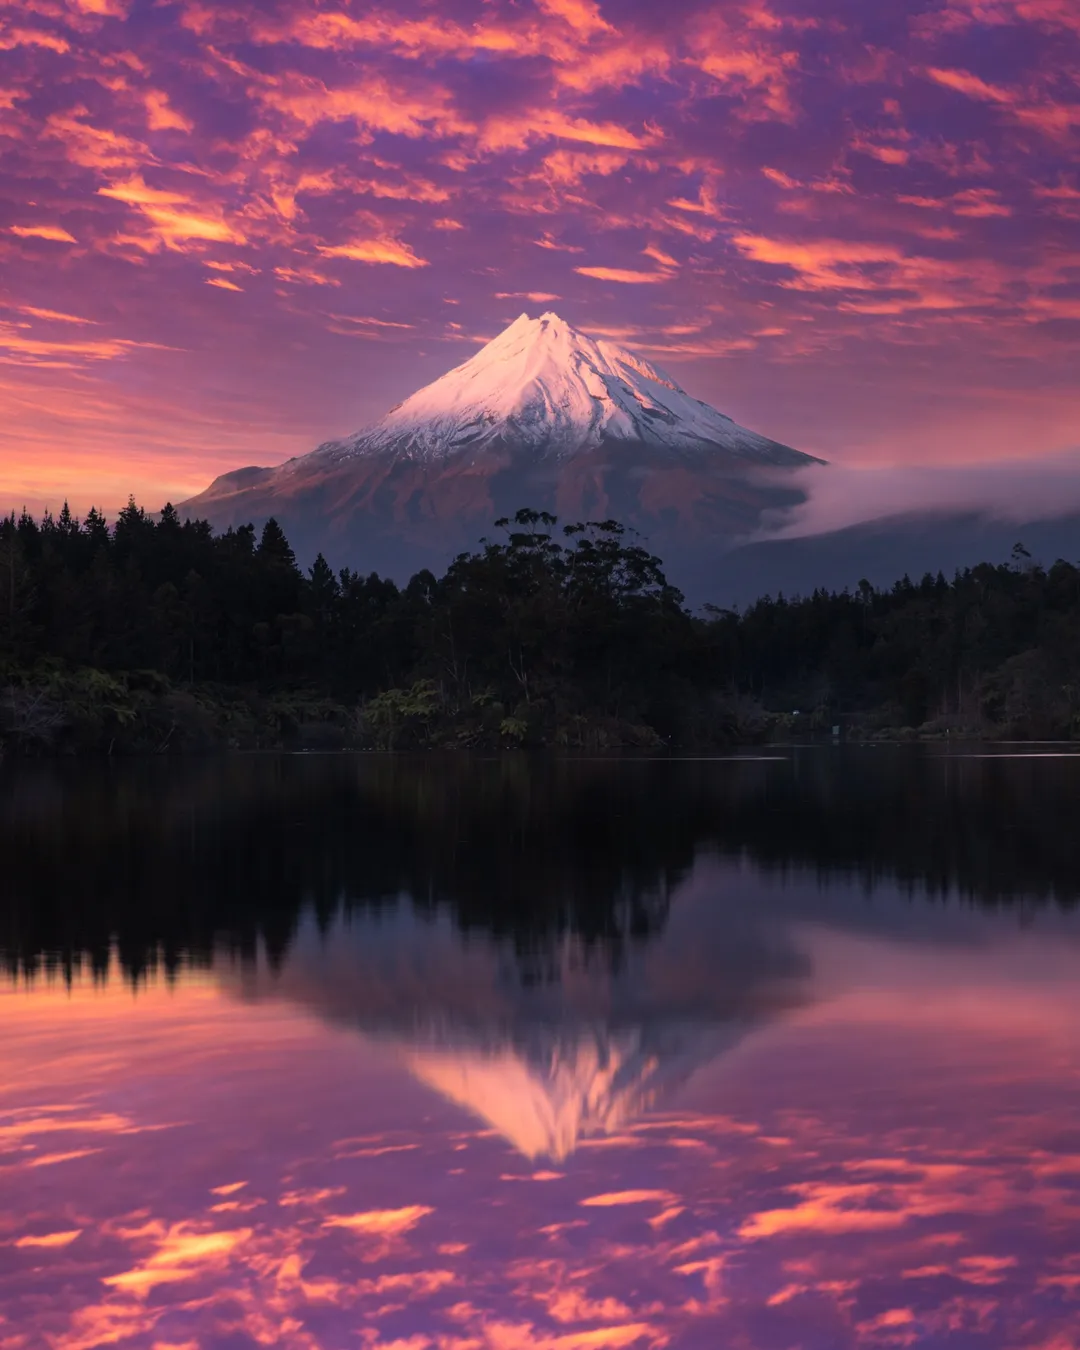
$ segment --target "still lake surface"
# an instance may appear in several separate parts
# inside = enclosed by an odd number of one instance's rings
[[[0,765],[0,1350],[212,1350],[273,1345],[298,1350],[688,1350],[924,1346],[1066,1350],[1080,1342],[1080,757],[1037,747],[817,747],[727,759],[555,761],[520,758],[245,757],[176,763]]]

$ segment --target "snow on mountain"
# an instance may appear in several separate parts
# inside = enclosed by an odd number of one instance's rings
[[[524,313],[469,360],[401,402],[374,426],[343,441],[320,446],[319,454],[343,457],[391,452],[408,458],[435,460],[509,441],[519,448],[563,457],[594,448],[606,441],[638,442],[676,452],[713,446],[739,458],[772,464],[807,462],[807,457],[743,427],[682,389],[669,375],[636,354],[613,343],[591,339],[550,311],[533,320]]]

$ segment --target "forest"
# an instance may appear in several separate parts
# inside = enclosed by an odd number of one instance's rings
[[[220,748],[524,748],[661,750],[834,736],[870,739],[961,737],[1072,738],[1080,735],[1080,568],[1066,560],[1038,566],[1018,544],[1010,560],[876,588],[865,581],[845,592],[763,597],[743,610],[690,609],[642,541],[616,521],[566,523],[525,507],[438,576],[422,570],[403,586],[373,574],[332,570],[321,556],[303,570],[276,521],[214,533],[206,522],[181,519],[174,507],[153,515],[131,502],[111,524],[96,509],[80,520],[67,509],[39,520],[25,513],[0,520],[0,751],[11,753],[163,753]]]

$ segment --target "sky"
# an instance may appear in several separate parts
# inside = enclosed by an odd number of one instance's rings
[[[255,4],[174,0],[0,0],[0,507],[180,500],[241,464],[273,464],[370,423],[401,398],[463,360],[520,313],[554,310],[579,328],[641,349],[695,394],[761,432],[844,466],[1024,464],[1080,447],[1080,7],[1075,0],[712,0],[396,0],[393,5],[276,0]]]

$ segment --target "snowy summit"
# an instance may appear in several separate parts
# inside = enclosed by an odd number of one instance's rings
[[[713,447],[735,457],[770,464],[805,462],[805,457],[744,427],[686,392],[669,375],[628,349],[581,333],[551,311],[533,319],[524,313],[467,361],[397,405],[379,423],[345,440],[320,447],[322,452],[338,456],[392,452],[411,459],[436,460],[501,444],[561,458],[597,447],[605,441],[634,442],[675,452]]]

